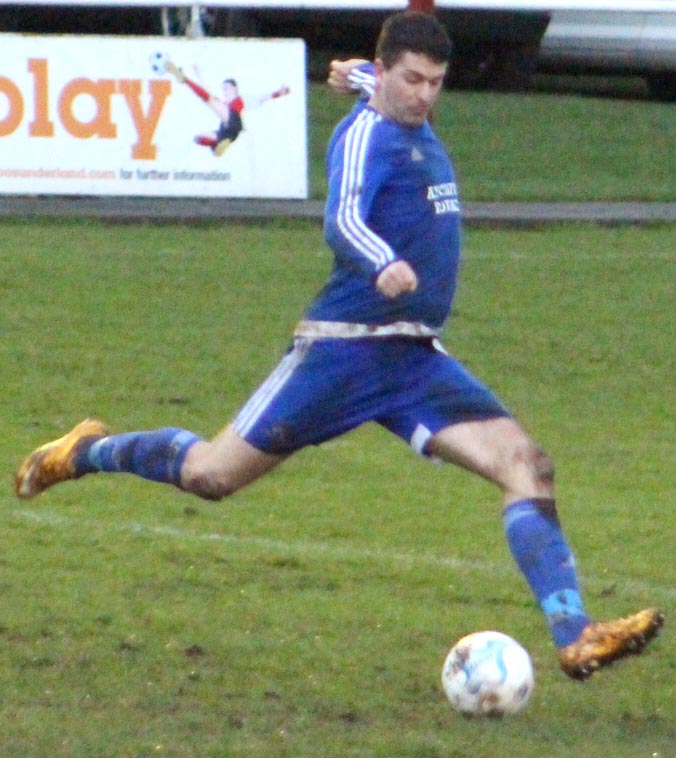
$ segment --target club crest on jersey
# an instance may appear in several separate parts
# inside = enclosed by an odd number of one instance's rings
[[[456,182],[447,182],[428,186],[426,199],[434,204],[434,210],[436,215],[451,213],[460,213],[460,208]]]

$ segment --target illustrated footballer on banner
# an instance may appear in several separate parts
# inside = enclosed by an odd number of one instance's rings
[[[218,128],[211,132],[196,135],[193,140],[196,144],[210,148],[217,157],[221,157],[244,129],[242,114],[245,109],[250,110],[265,103],[290,94],[290,87],[282,86],[275,90],[256,99],[245,102],[240,94],[237,82],[234,78],[225,78],[222,83],[222,93],[220,97],[211,94],[203,84],[198,69],[194,66],[197,81],[188,77],[165,53],[157,52],[150,55],[150,64],[153,72],[161,75],[167,73],[173,75],[179,83],[184,84],[218,116],[220,122]]]

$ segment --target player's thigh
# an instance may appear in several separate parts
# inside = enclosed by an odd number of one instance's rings
[[[519,475],[521,469],[527,468],[527,464],[539,449],[537,445],[512,417],[499,417],[488,419],[464,422],[447,426],[432,436],[427,444],[427,453],[443,460],[460,466],[496,484],[504,485]]]

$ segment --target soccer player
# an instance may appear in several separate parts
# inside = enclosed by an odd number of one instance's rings
[[[460,213],[456,181],[450,159],[427,120],[441,90],[451,49],[445,30],[431,15],[407,11],[390,16],[382,28],[372,69],[335,62],[330,82],[337,91],[363,86],[373,94],[359,101],[332,134],[327,155],[329,188],[325,216],[325,237],[336,258],[332,275],[297,326],[292,348],[236,416],[235,420],[209,442],[178,427],[110,436],[102,421],[87,419],[61,438],[39,447],[22,463],[15,480],[18,497],[32,497],[56,483],[98,472],[127,472],[211,499],[226,497],[270,471],[304,445],[317,445],[372,420],[407,442],[417,453],[461,466],[493,483],[502,492],[504,527],[508,544],[543,612],[557,648],[560,665],[569,676],[582,680],[616,659],[639,652],[663,625],[663,613],[652,607],[618,620],[595,622],[588,617],[580,595],[573,556],[563,534],[556,510],[553,462],[516,421],[496,396],[443,348],[438,335],[449,314],[454,293],[460,253]]]
[[[173,74],[179,82],[183,83],[203,101],[218,116],[220,123],[217,130],[209,133],[195,136],[194,140],[196,144],[210,148],[216,156],[221,157],[229,147],[237,138],[243,129],[242,114],[245,108],[245,103],[240,95],[238,85],[235,79],[231,78],[225,79],[222,84],[222,96],[218,97],[209,93],[201,84],[187,77],[184,72],[169,60],[166,65],[166,70]],[[282,87],[260,99],[258,104],[290,94],[288,87]]]

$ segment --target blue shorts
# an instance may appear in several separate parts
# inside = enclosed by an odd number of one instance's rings
[[[226,139],[229,139],[234,142],[242,130],[243,126],[240,114],[233,110],[229,110],[229,117],[226,123],[221,122],[217,131],[217,141],[220,142]]]
[[[395,338],[372,339],[296,339],[291,349],[241,410],[234,421],[234,428],[245,440],[258,449],[272,454],[288,454],[308,445],[318,445],[369,421],[376,422],[400,437],[423,455],[429,438],[447,426],[467,421],[509,416],[508,412],[490,390],[471,375],[460,362],[448,355],[436,339]]]

